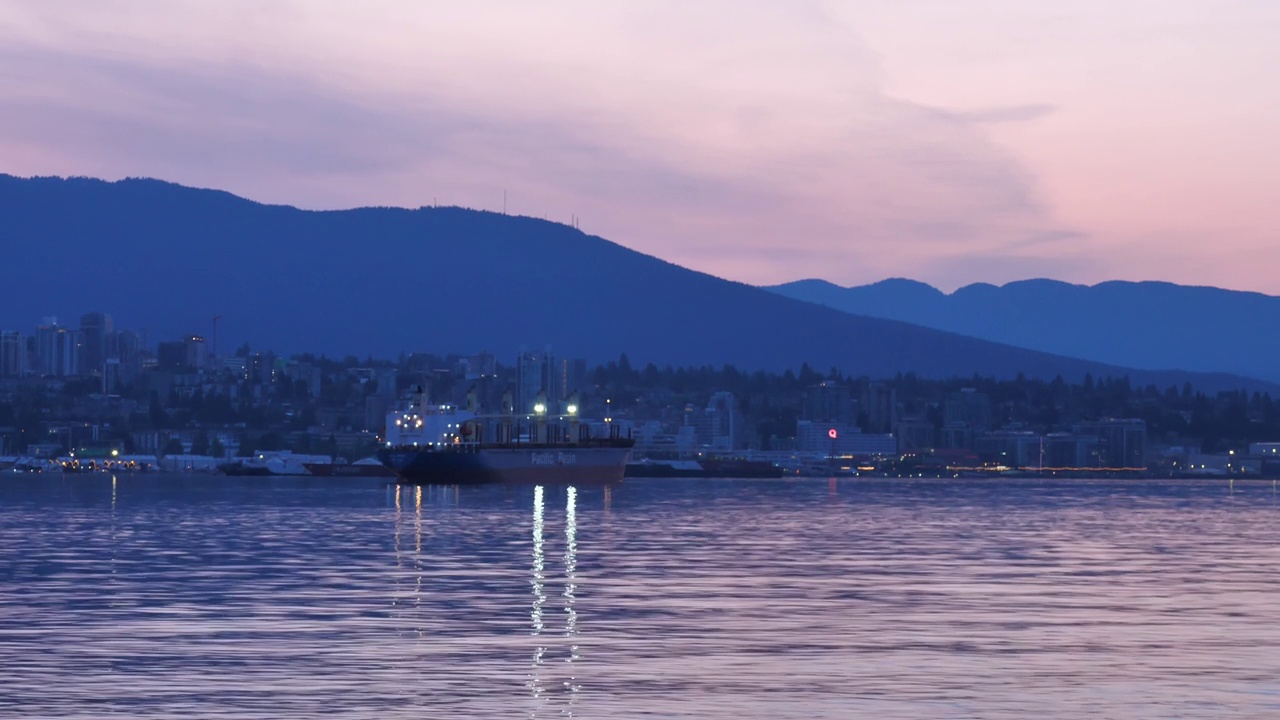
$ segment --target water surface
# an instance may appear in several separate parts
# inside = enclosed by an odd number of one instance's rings
[[[1109,481],[630,481],[612,488],[389,488],[366,482],[174,476],[0,477],[0,717],[285,718],[563,717],[604,718],[1054,718],[1280,717],[1280,504],[1271,483],[1128,483]]]

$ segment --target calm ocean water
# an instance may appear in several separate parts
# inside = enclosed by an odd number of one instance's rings
[[[629,481],[614,488],[393,488],[336,481],[145,476],[0,477],[0,717],[287,718],[581,717],[586,718],[1280,718],[1280,500],[1270,482],[1173,484],[1070,481]]]

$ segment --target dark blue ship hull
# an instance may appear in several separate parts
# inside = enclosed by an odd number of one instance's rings
[[[609,483],[622,480],[633,445],[628,441],[580,445],[505,445],[474,448],[388,448],[379,453],[379,457],[385,465],[394,471],[401,482],[419,484],[443,484],[450,485],[502,483],[563,484]]]

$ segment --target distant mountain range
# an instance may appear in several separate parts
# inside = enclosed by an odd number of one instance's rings
[[[1228,372],[1280,382],[1280,298],[1256,293],[1155,282],[1105,282],[1091,287],[1050,280],[1027,280],[999,286],[975,283],[948,295],[928,285],[910,280],[892,279],[869,285],[845,288],[820,280],[804,280],[768,288],[775,293],[852,313],[902,321],[1002,343],[1129,367]]]
[[[895,321],[850,314],[682,268],[557,223],[456,208],[372,208],[318,212],[255,203],[224,192],[189,188],[154,180],[26,179],[0,175],[0,253],[5,271],[0,287],[0,328],[30,331],[43,315],[57,314],[70,324],[89,309],[113,313],[119,326],[149,329],[152,341],[208,331],[212,316],[221,316],[223,348],[248,340],[255,349],[390,357],[402,352],[492,352],[512,358],[520,345],[552,345],[559,354],[603,362],[627,352],[634,364],[733,364],[745,370],[798,368],[803,361],[822,371],[835,366],[851,374],[885,377],[909,370],[930,377],[981,375],[1079,378],[1129,374],[1134,383],[1164,386],[1190,381],[1204,389],[1275,386],[1228,375],[1157,371],[1130,372],[1118,366],[1019,348]],[[1203,328],[1187,327],[1188,343]]]

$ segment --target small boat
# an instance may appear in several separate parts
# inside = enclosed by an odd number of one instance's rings
[[[322,477],[386,477],[391,478],[396,476],[395,472],[384,465],[376,458],[367,458],[353,463],[303,463],[305,467],[311,475]]]
[[[238,476],[302,476],[314,474],[309,466],[334,464],[331,457],[324,455],[311,455],[295,454],[289,451],[257,451],[253,456],[219,466],[218,469],[227,475]]]
[[[782,478],[783,470],[772,462],[760,460],[748,460],[732,458],[723,459],[704,459],[700,461],[686,460],[655,460],[647,459],[627,464],[626,477],[653,478]]]

